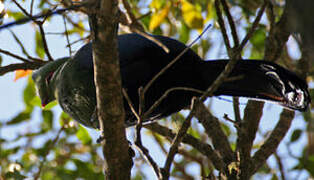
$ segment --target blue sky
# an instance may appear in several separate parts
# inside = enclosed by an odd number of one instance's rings
[[[24,107],[22,93],[27,81],[26,77],[15,82],[13,81],[14,77],[14,73],[9,73],[4,76],[0,76],[0,121],[5,122],[9,120],[22,110]],[[280,106],[269,103],[266,103],[264,110],[264,115],[260,127],[261,132],[265,133],[273,129],[278,119],[278,117],[282,109]],[[32,25],[30,24],[16,26],[11,28],[21,40],[30,54],[34,56],[35,43],[34,38],[35,32]],[[69,55],[66,47],[66,41],[64,37],[53,35],[48,35],[47,38],[49,48],[51,53],[55,59]],[[233,118],[232,103],[215,98],[211,98],[213,102],[212,109],[213,113],[222,121],[224,121],[222,117],[225,113],[229,115],[230,118]],[[16,54],[21,54],[21,52],[8,30],[2,30],[0,33],[0,48]],[[45,27],[46,32],[60,32],[64,31],[62,18],[58,17],[52,18],[51,22],[46,24]],[[293,121],[292,126],[284,141],[289,140],[292,130],[298,128],[304,129],[305,123],[300,113],[296,112],[295,120]],[[23,128],[6,128],[0,133],[0,137],[8,138],[12,138],[16,133],[23,132]],[[218,52],[219,47],[214,45],[213,50],[208,54],[208,58],[227,58],[226,51]],[[300,155],[304,145],[306,144],[306,138],[303,134],[301,141],[292,146],[294,156],[295,155]],[[150,152],[160,165],[162,165],[164,161],[160,158],[161,151],[157,148],[151,148]],[[219,40],[220,36],[219,32],[210,30],[208,35],[203,38],[209,37],[214,42]],[[32,128],[34,123],[41,121],[38,109],[36,114],[33,116],[34,122],[24,125],[28,128]],[[11,64],[18,61],[2,54],[3,60],[3,65]],[[285,158],[283,161],[287,168],[295,166],[295,161],[290,158]],[[285,155],[287,152],[286,148],[282,142],[279,149],[279,155]],[[144,143],[149,147],[154,146],[150,138],[145,138]],[[89,130],[95,142],[99,133],[93,130]],[[55,107],[54,110],[58,115],[61,111],[60,107]],[[130,139],[133,135],[133,131],[131,127],[128,131]],[[144,168],[148,175],[152,173],[150,168]],[[263,139],[259,135],[255,141],[259,142]],[[79,48],[82,44],[78,43],[74,48]],[[60,27],[55,27],[56,23],[60,25]],[[269,161],[274,161],[274,158],[270,158]],[[297,51],[292,51],[296,53],[295,56],[298,56]],[[242,111],[245,106],[241,105]],[[190,168],[193,170],[194,166]]]

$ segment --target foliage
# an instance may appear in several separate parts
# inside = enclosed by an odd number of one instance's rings
[[[40,100],[36,95],[34,84],[29,77],[23,92],[24,110],[9,119],[0,122],[0,178],[11,179],[22,179],[26,177],[31,177],[43,179],[104,179],[101,147],[83,126],[79,125],[64,113],[59,114],[56,108],[56,102],[51,103],[42,110]],[[227,57],[227,51],[222,47],[224,43],[221,36],[213,1],[193,0],[153,0],[149,2],[142,0],[129,0],[133,12],[147,31],[154,34],[161,34],[173,37],[185,43],[190,42],[208,23],[214,26],[203,36],[201,41],[192,47],[201,57]],[[284,140],[283,149],[288,149],[289,153],[281,150],[257,172],[256,177],[271,177],[275,179],[298,175],[302,173],[307,177],[314,176],[314,158],[313,141],[314,125],[312,111],[298,114],[299,121],[304,122],[307,127],[293,127],[287,139]],[[45,35],[34,22],[23,25],[34,30],[34,38],[33,49],[26,48],[23,34],[14,33],[16,26],[10,29],[12,36],[16,43],[16,48],[21,50],[19,56],[35,61],[49,59],[45,38],[52,27],[64,27],[49,33],[64,38],[64,47],[70,48],[68,53],[73,54],[71,46],[78,48],[77,42],[81,43],[89,40],[87,16],[80,12],[68,12],[63,14],[41,19],[44,25]],[[200,177],[211,177],[218,174],[211,161],[197,150],[187,145],[182,145],[179,150],[179,156],[175,159],[171,173],[172,177],[180,179],[196,179]],[[249,31],[253,20],[256,16],[256,12],[264,1],[259,1],[235,0],[229,0],[228,2],[238,33],[241,38]],[[269,20],[264,20],[258,27],[243,52],[245,58],[260,59],[264,57],[265,39],[268,35],[270,26]],[[51,9],[60,8],[64,5],[60,0],[38,1],[31,5],[32,0],[25,0],[20,2],[30,14],[46,12]],[[4,4],[4,9],[0,14],[0,25],[15,20],[27,17],[12,1],[2,0],[0,4]],[[161,150],[162,157],[166,156],[171,142],[169,137],[165,137],[151,131],[146,131],[145,135],[153,142],[152,146]],[[133,179],[149,179],[150,175],[146,172],[148,165],[142,156],[136,153],[133,175]],[[185,119],[185,111],[162,120],[161,124],[177,131]],[[232,149],[236,149],[236,131],[232,123],[221,119],[221,127],[231,143]],[[205,143],[211,142],[204,132],[204,128],[194,121],[187,133]],[[289,43],[278,62],[293,70],[297,63],[289,54]],[[275,0],[278,6],[273,7],[273,15],[278,19],[282,14],[284,3],[280,0]],[[268,134],[264,130],[254,144],[254,150],[260,148]],[[7,55],[0,54],[0,65],[7,61]],[[3,137],[3,132],[8,132],[12,129],[18,129],[11,132],[11,138]],[[302,153],[294,152],[293,145],[297,144]],[[284,162],[294,162],[294,166],[286,166]],[[313,74],[313,67],[310,67],[310,74]],[[7,48],[4,46],[0,46],[0,50]],[[212,108],[209,101],[207,107]],[[313,76],[307,78],[312,81]],[[227,32],[230,36],[230,27]],[[121,29],[119,33],[125,33]],[[227,105],[232,107],[231,102]],[[290,43],[296,45],[295,41]],[[228,114],[233,118],[233,114]]]

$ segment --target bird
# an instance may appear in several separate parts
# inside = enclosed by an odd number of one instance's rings
[[[56,99],[63,110],[75,120],[87,127],[98,129],[99,127],[96,110],[96,96],[94,78],[92,47],[92,41],[79,49],[73,57],[64,57],[48,63],[43,66],[33,73],[32,77],[34,81],[43,106]],[[304,80],[300,78],[294,73],[274,63],[264,60],[255,60],[247,59],[245,60],[239,60],[228,77],[212,95],[217,96],[224,95],[231,96],[253,98],[253,99],[270,101],[292,110],[305,111],[310,103],[310,97],[307,84]],[[184,87],[197,90],[193,91],[180,89],[171,91],[168,94],[154,110],[148,115],[144,121],[148,123],[168,116],[189,106],[193,97],[200,97],[205,90],[210,86],[224,69],[229,61],[228,59],[210,60],[204,60],[191,49],[189,49],[168,69],[154,81],[145,94],[144,105],[145,103],[144,112],[148,110],[167,90],[178,87]],[[118,43],[119,61],[122,85],[135,109],[139,108],[139,100],[138,89],[145,86],[158,72],[166,66],[184,50],[188,47],[180,42],[169,37],[158,35],[151,35],[156,39],[162,43],[170,50],[167,54],[160,46],[144,37],[134,33],[129,34],[117,35]],[[130,108],[126,99],[124,97],[125,123],[126,127],[132,126],[136,124],[137,120]]]

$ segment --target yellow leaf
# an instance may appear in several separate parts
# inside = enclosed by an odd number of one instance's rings
[[[153,14],[151,18],[149,26],[149,30],[152,31],[159,26],[160,26],[160,25],[168,15],[171,5],[171,4],[169,1],[165,6],[165,7],[158,11]]]
[[[182,0],[182,7],[181,9],[183,18],[186,24],[191,28],[198,29],[202,29],[204,24],[203,19],[201,12],[201,10],[197,8],[197,7],[190,3],[186,0]]]
[[[153,9],[157,9],[157,10],[161,9],[164,4],[165,4],[165,0],[152,0],[151,4],[150,5],[151,8]]]
[[[208,4],[207,9],[207,13],[205,21],[206,22],[210,20],[214,17],[215,13],[214,14],[215,8],[214,10],[213,3],[211,2],[209,3]]]
[[[31,73],[33,71],[31,70],[16,70],[15,72],[15,76],[14,81],[16,81],[21,78],[25,77]]]

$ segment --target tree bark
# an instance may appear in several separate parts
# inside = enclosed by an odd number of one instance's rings
[[[119,63],[117,47],[117,36],[119,13],[117,0],[100,0],[95,2],[95,9],[91,9],[92,13],[89,16],[90,23],[93,40],[93,53],[94,69],[96,89],[97,99],[97,111],[103,138],[104,138],[103,151],[107,166],[105,170],[106,179],[130,179],[131,170],[133,163],[132,158],[129,152],[129,147],[125,131],[124,122],[125,118],[123,106],[123,101]]]

